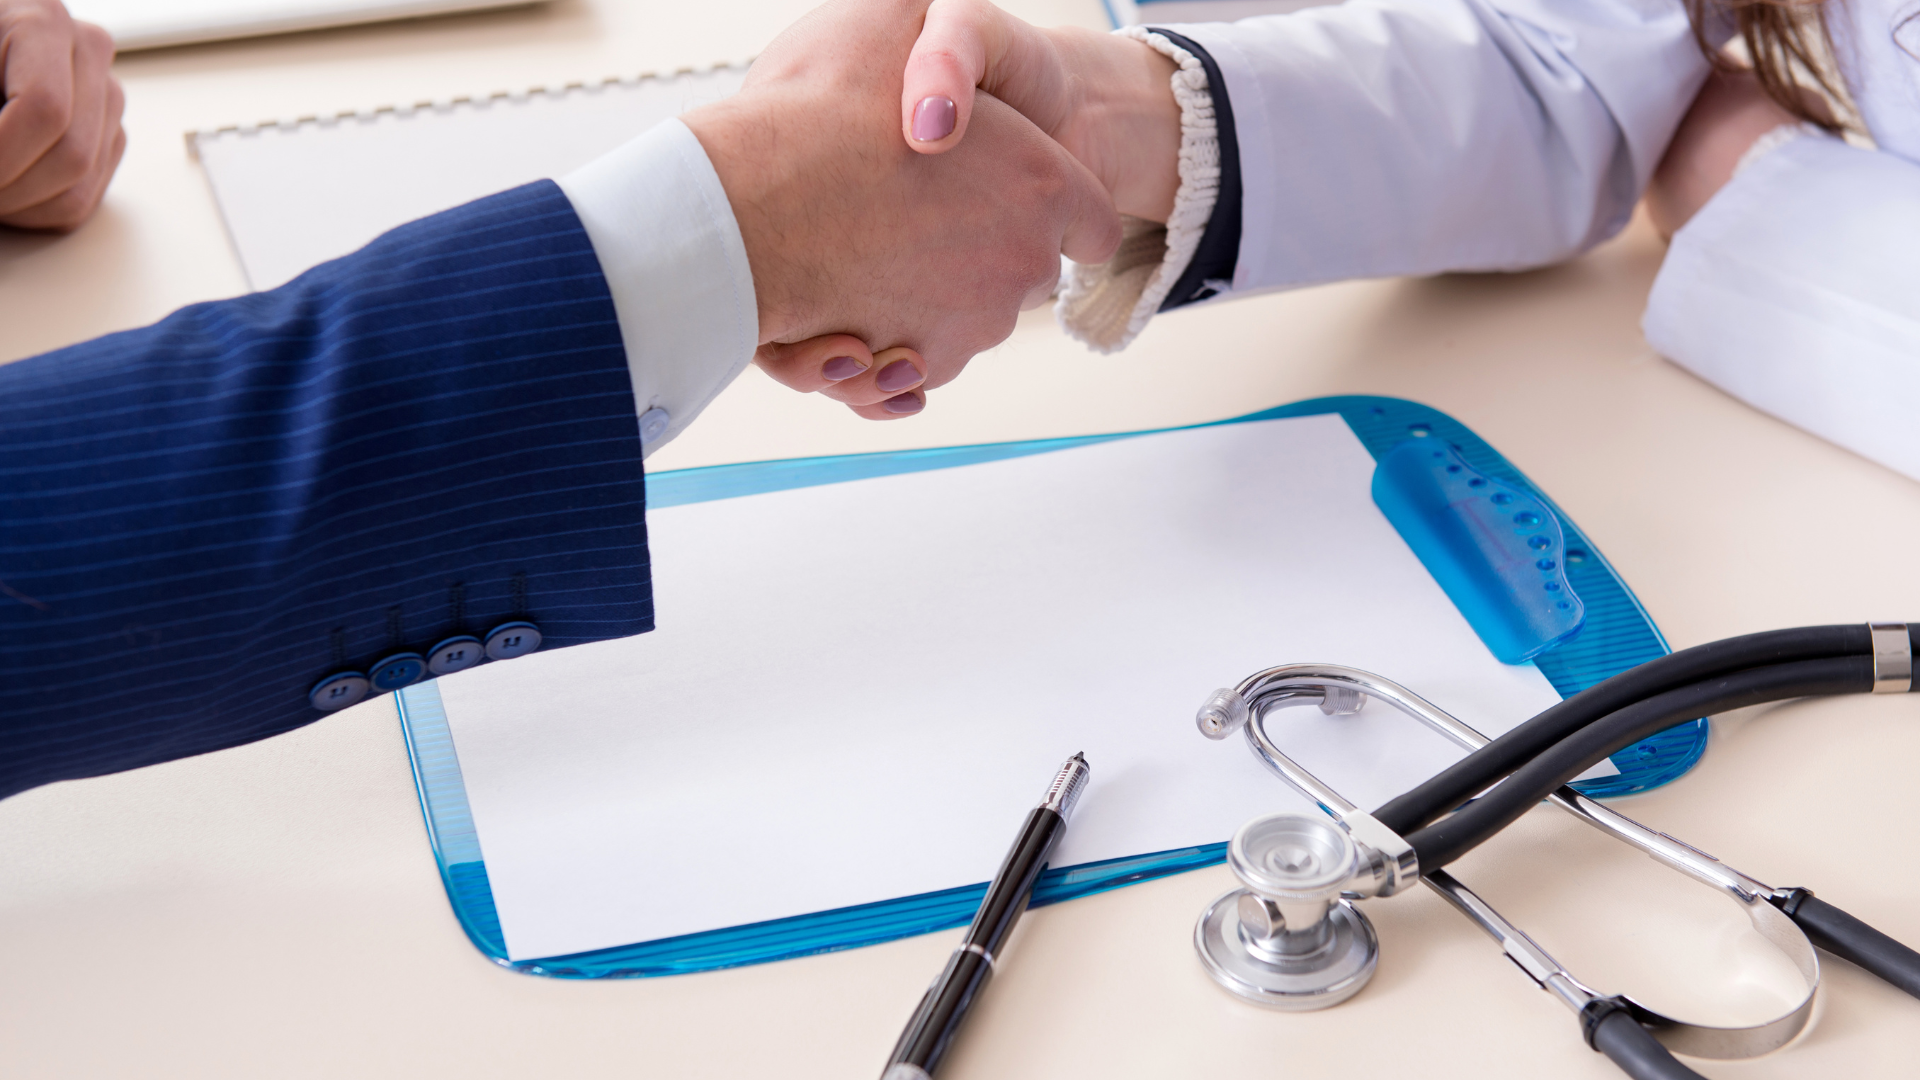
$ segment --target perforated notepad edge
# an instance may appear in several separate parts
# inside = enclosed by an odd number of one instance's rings
[[[671,80],[728,71],[744,72],[755,58],[738,61],[721,61],[705,66],[680,67],[668,72],[644,72],[631,77],[609,76],[596,82],[572,81],[556,86],[537,85],[521,91],[501,91],[480,95],[462,95],[440,100],[422,100],[409,105],[384,105],[369,109],[345,110],[330,115],[306,114],[291,119],[229,124],[209,129],[189,129],[183,135],[189,157],[199,162],[203,145],[220,139],[252,137],[266,131],[293,133],[307,129],[328,129],[348,122],[364,124],[411,116],[421,112],[448,113],[490,105],[497,102],[525,102],[539,96],[564,98],[572,94],[617,86],[635,86],[649,82]]]

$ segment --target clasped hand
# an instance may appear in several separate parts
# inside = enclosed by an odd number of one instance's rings
[[[1164,222],[1176,190],[1180,117],[1170,89],[1171,63],[1139,42],[1078,30],[1039,31],[978,0],[833,0],[784,32],[754,64],[742,92],[683,118],[707,151],[731,202],[751,264],[760,315],[759,367],[795,391],[823,393],[871,420],[911,415],[924,407],[925,392],[953,379],[973,356],[1007,338],[1021,309],[1045,303],[1059,278],[1061,254],[1082,264],[1106,261],[1121,241],[1120,211]]]

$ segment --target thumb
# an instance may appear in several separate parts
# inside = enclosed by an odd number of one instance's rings
[[[975,88],[983,88],[1004,100],[1049,134],[1063,121],[1068,110],[1066,69],[1045,33],[983,0],[933,0],[906,65],[902,98],[903,133],[910,148],[925,154],[944,153],[960,143],[972,113]]]
[[[1061,148],[1059,152],[1069,170],[1070,183],[1067,193],[1067,219],[1061,242],[1061,254],[1082,265],[1094,265],[1106,262],[1115,255],[1123,239],[1123,227],[1111,195],[1095,175],[1075,157]]]

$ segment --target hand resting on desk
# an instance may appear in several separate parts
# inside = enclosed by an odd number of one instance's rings
[[[102,28],[71,19],[59,0],[0,0],[0,87],[4,92],[4,106],[0,106],[0,226],[66,231],[78,227],[97,207],[125,149],[126,138],[121,123],[125,95],[111,73],[114,44]]]

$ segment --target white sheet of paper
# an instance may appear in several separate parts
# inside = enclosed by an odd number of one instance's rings
[[[350,253],[395,226],[513,187],[565,174],[664,121],[736,91],[745,77],[745,67],[721,67],[710,70],[343,116],[193,134],[191,143],[206,172],[249,283],[257,290],[277,287],[318,263]]]
[[[97,23],[109,31],[121,51],[450,13],[458,11],[531,4],[540,0],[65,0],[74,18]]]
[[[1198,735],[1192,715],[1212,691],[1272,664],[1320,661],[1363,667],[1398,680],[1491,735],[1559,700],[1537,668],[1497,663],[1369,498],[1373,459],[1337,414],[1155,434],[1006,461],[686,505],[649,513],[658,631],[482,667],[439,681],[505,940],[516,960],[590,950],[979,883],[990,877],[1020,823],[1064,758],[1085,751],[1092,781],[1053,864],[1059,866],[1223,841],[1252,816],[1307,805],[1257,764],[1239,737],[1220,745]],[[1461,755],[1459,750],[1388,707],[1372,705],[1356,717],[1329,719],[1312,708],[1283,710],[1270,725],[1305,764],[1364,807],[1386,801]]]

